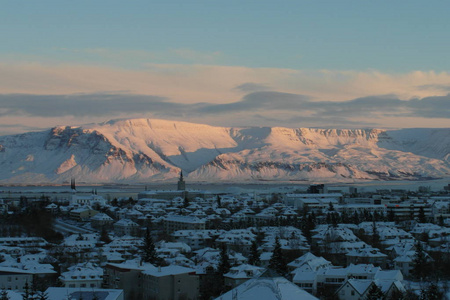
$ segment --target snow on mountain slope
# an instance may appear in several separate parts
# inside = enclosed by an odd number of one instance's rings
[[[117,120],[80,127],[58,127],[42,132],[0,137],[0,183],[42,183],[67,181],[71,178],[87,182],[143,182],[172,179],[178,176],[179,170],[184,170],[190,180],[207,181],[306,180],[325,180],[329,181],[415,179],[450,177],[450,129],[411,129],[388,131],[375,129],[351,130],[266,127],[242,128],[228,128],[182,122],[143,119]]]

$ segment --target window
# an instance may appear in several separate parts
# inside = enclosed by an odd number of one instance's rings
[[[351,291],[351,295],[354,296],[355,295],[355,291]]]
[[[79,287],[86,287],[86,284],[84,283],[79,285],[81,286]]]

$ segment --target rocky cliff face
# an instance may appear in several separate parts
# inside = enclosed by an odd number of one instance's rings
[[[100,124],[77,127],[66,126],[53,128],[47,131],[0,137],[0,183],[60,183],[74,177],[78,180],[91,183],[110,182],[145,182],[175,178],[180,170],[185,171],[191,181],[213,181],[304,180],[325,180],[329,181],[418,179],[450,177],[450,129],[411,129],[388,131],[375,129],[351,130],[267,127],[253,128],[228,128],[160,120],[135,119],[112,121]]]

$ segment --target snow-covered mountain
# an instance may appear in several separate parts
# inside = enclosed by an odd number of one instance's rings
[[[75,178],[79,181],[91,183],[110,182],[147,182],[177,178],[180,170],[192,181],[206,181],[249,182],[261,180],[319,180],[328,181],[417,179],[450,177],[450,129],[409,129],[389,131],[373,129],[350,130],[270,127],[230,128],[162,120],[133,119],[111,121],[106,123],[76,127],[56,127],[46,131],[0,137],[0,183],[60,183]]]

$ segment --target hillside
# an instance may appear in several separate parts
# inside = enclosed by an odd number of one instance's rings
[[[45,131],[0,137],[0,183],[61,183],[75,177],[79,182],[96,183],[112,182],[125,183],[138,183],[169,180],[176,177],[182,169],[190,181],[205,181],[250,182],[264,180],[284,181],[295,180],[322,180],[330,182],[341,182],[357,180],[412,180],[450,177],[450,129],[408,129],[389,131],[374,129],[350,130],[270,127],[230,128],[163,120],[134,119],[130,120],[117,120],[79,127],[61,126]]]

